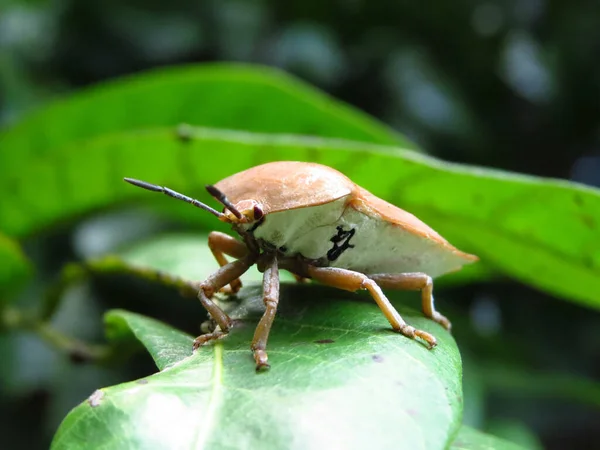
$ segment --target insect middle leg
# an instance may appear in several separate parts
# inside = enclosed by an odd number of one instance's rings
[[[280,282],[277,258],[274,256],[265,269],[263,276],[263,299],[266,309],[255,331],[251,346],[256,364],[256,371],[269,368],[266,346],[268,338],[275,316],[279,299]]]
[[[301,283],[305,283],[308,279],[299,275],[292,273],[293,277],[295,278],[296,282]]]
[[[438,344],[435,337],[429,333],[416,329],[405,322],[384,294],[376,282],[365,275],[361,273],[345,269],[326,267],[319,267],[309,266],[307,272],[314,279],[328,285],[353,292],[362,289],[367,289],[391,325],[393,329],[412,339],[419,337],[428,343],[431,349]]]
[[[232,323],[231,318],[218,306],[214,303],[211,299],[216,292],[224,286],[243,275],[256,261],[256,255],[249,255],[241,259],[229,263],[222,267],[200,284],[198,294],[198,299],[214,320],[218,324],[220,329],[210,333],[199,336],[194,341],[194,349],[211,340],[216,339],[228,333]]]
[[[451,323],[447,318],[435,310],[433,292],[433,282],[431,277],[424,273],[415,273],[383,274],[368,275],[372,279],[383,288],[409,290],[420,290],[422,299],[422,309],[425,315],[441,325],[447,330],[451,330]]]
[[[248,249],[244,244],[231,236],[224,233],[214,231],[210,233],[208,237],[208,244],[211,251],[216,260],[222,268],[229,263],[223,254],[226,254],[240,260],[248,254]],[[239,291],[242,286],[241,280],[238,277],[229,283],[229,290],[223,289],[224,293],[235,293]]]

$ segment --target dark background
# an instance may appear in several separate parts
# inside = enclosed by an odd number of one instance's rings
[[[442,0],[436,1],[297,0],[279,1],[106,0],[0,1],[0,124],[8,125],[27,112],[69,92],[97,82],[159,66],[203,61],[243,61],[277,66],[382,120],[419,144],[425,151],[444,159],[600,185],[600,3],[596,1],[521,0],[507,1]],[[529,445],[550,448],[600,448],[600,413],[576,377],[600,378],[600,343],[599,314],[503,278],[448,290],[445,294],[465,361],[466,422]],[[143,357],[118,370],[73,365],[25,335],[0,340],[0,353],[12,354],[2,371],[8,373],[0,401],[0,435],[15,448],[45,448],[65,412],[99,386],[117,382],[153,369]],[[61,263],[74,256],[71,228],[29,243],[50,277]],[[105,307],[106,286],[100,282],[81,288],[91,290]],[[120,306],[117,294],[111,290],[111,301]]]

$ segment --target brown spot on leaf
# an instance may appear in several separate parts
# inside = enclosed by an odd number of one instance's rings
[[[148,384],[148,380],[146,379],[141,379],[137,380],[137,383],[143,385],[144,385]]]
[[[384,361],[384,358],[380,355],[372,355],[372,360],[375,362],[380,363]]]
[[[103,399],[105,395],[105,393],[101,390],[97,390],[88,398],[88,402],[91,407],[98,407]]]
[[[323,340],[318,340],[314,341],[315,343],[320,344],[330,344],[336,342],[332,339],[321,339]]]
[[[580,217],[582,221],[589,229],[594,230],[596,227],[596,223],[593,217],[587,214],[580,214]]]

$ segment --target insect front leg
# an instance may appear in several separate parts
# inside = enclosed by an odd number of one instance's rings
[[[420,290],[422,299],[422,308],[425,315],[441,325],[447,330],[451,330],[451,323],[447,318],[435,310],[433,292],[433,282],[431,277],[424,273],[415,273],[385,274],[368,275],[375,281],[383,288],[409,290]]]
[[[264,271],[263,278],[263,299],[266,309],[255,331],[251,346],[256,364],[256,371],[269,368],[268,359],[266,348],[268,338],[275,316],[279,299],[280,283],[277,259],[274,255],[272,259]]]
[[[216,260],[222,268],[229,263],[223,254],[226,254],[235,258],[240,259],[248,255],[248,248],[241,242],[229,235],[219,232],[211,232],[208,237],[208,244],[211,251]],[[241,289],[242,285],[240,278],[236,278],[229,283],[229,289],[224,288],[221,290],[225,293],[236,293]]]
[[[412,339],[418,337],[427,342],[430,348],[432,348],[437,345],[436,338],[431,334],[421,330],[416,329],[405,322],[384,294],[376,282],[365,275],[361,273],[345,269],[326,267],[319,267],[309,266],[307,271],[310,276],[316,280],[328,285],[353,292],[360,289],[364,289],[368,290],[372,297],[380,308],[387,319],[390,323],[393,329]]]
[[[212,296],[224,286],[243,275],[256,261],[256,255],[249,255],[244,258],[229,263],[222,267],[200,284],[198,298],[204,307],[219,326],[220,330],[216,330],[211,333],[205,334],[198,337],[194,340],[194,349],[195,349],[207,342],[221,337],[228,333],[232,323],[231,318],[218,306],[211,300]]]

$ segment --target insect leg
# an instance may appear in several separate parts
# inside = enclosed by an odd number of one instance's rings
[[[431,277],[424,273],[401,273],[399,274],[383,274],[369,275],[369,277],[375,281],[383,288],[411,290],[420,290],[422,298],[422,308],[425,315],[441,325],[447,330],[451,330],[451,323],[447,318],[435,310],[433,292],[433,282]]]
[[[301,283],[305,283],[308,279],[299,275],[292,273],[293,277],[295,278],[296,282]]]
[[[263,276],[263,299],[266,309],[255,331],[251,347],[256,363],[256,370],[269,368],[266,346],[270,330],[272,326],[275,316],[279,299],[279,288],[280,288],[277,258],[274,256],[272,260],[265,270]]]
[[[221,267],[225,266],[228,262],[224,255],[226,254],[235,258],[238,259],[245,257],[248,253],[247,247],[241,242],[229,235],[219,232],[211,232],[208,237],[208,245],[213,255]],[[237,293],[242,286],[241,279],[237,278],[231,281],[229,290],[222,289],[226,293]]]
[[[216,339],[228,333],[232,323],[231,318],[218,306],[214,303],[211,299],[215,292],[239,277],[243,274],[255,263],[256,255],[249,255],[244,258],[228,263],[201,283],[199,287],[198,298],[204,307],[219,326],[220,330],[197,337],[194,342],[194,349],[210,340]]]
[[[377,283],[362,273],[344,269],[327,267],[319,267],[309,266],[307,271],[310,276],[316,280],[328,285],[353,292],[360,289],[367,289],[391,325],[393,329],[412,339],[419,337],[428,343],[431,349],[438,344],[434,336],[424,331],[416,329],[405,322],[400,315],[386,297]]]

